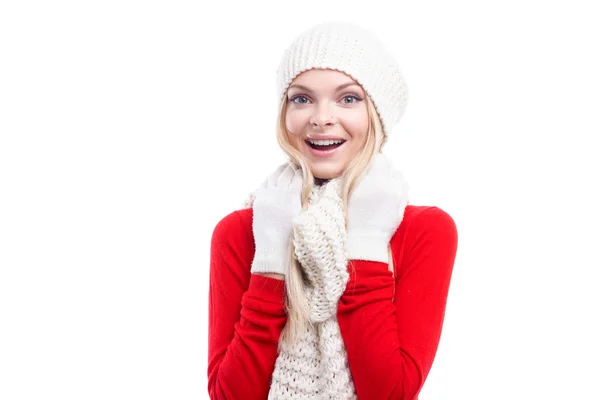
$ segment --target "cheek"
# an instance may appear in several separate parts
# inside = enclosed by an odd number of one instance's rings
[[[302,130],[305,124],[304,119],[305,119],[302,113],[292,111],[288,111],[286,115],[286,127],[288,131],[291,135],[297,136],[302,134]]]
[[[355,139],[362,140],[366,139],[366,133],[369,126],[368,115],[365,109],[364,112],[357,112],[347,115],[345,119],[345,128],[348,133]]]
[[[305,125],[306,127],[305,117],[301,113],[288,111],[285,118],[286,128],[288,132],[288,137],[291,143],[295,148],[299,149],[301,144],[301,138]]]

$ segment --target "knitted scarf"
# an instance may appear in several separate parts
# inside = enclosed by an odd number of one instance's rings
[[[340,400],[357,399],[347,359],[346,352],[337,319],[338,302],[345,289],[349,276],[347,268],[347,235],[342,200],[339,194],[340,178],[335,178],[320,186],[314,185],[310,194],[307,208],[299,213],[293,220],[293,241],[295,249],[295,256],[304,271],[306,278],[305,291],[311,323],[307,330],[301,333],[298,342],[293,346],[283,343],[277,359],[272,377],[268,400],[289,399],[330,399]],[[251,207],[255,196],[251,194],[243,206]]]

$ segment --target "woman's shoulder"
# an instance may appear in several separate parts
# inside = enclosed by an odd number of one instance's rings
[[[421,228],[434,227],[439,227],[440,223],[444,227],[448,227],[448,225],[455,226],[454,220],[450,214],[441,208],[436,206],[416,205],[407,205],[405,209],[404,216],[401,224],[401,228],[403,224],[405,229],[411,225],[416,224]]]
[[[431,246],[436,247],[436,251],[442,248],[447,248],[451,251],[456,249],[458,237],[457,227],[453,217],[448,212],[441,208],[436,206],[416,205],[407,205],[404,214],[403,218],[391,241],[392,249],[396,258],[401,262],[409,252],[422,251],[427,252],[431,251]]]
[[[226,215],[218,220],[213,230],[210,248],[211,258],[210,268],[211,272],[211,279],[219,280],[228,284],[238,284],[247,289],[251,276],[250,269],[254,253],[255,246],[252,231],[252,210],[249,209],[231,211]]]
[[[245,208],[232,211],[220,219],[217,223],[214,229],[214,233],[222,233],[229,234],[233,231],[245,231],[251,233],[252,221],[252,208]]]
[[[400,239],[404,240],[411,239],[415,239],[421,235],[435,236],[449,240],[454,240],[457,235],[457,229],[456,224],[452,216],[442,208],[436,206],[416,205],[407,205],[401,223],[394,236],[396,240]]]
[[[217,236],[222,237],[222,236],[239,238],[242,236],[253,238],[252,231],[252,224],[253,214],[252,216],[253,209],[249,206],[248,208],[238,209],[230,212],[219,220],[215,226],[213,233],[213,237]]]
[[[252,208],[243,208],[245,209],[235,210],[229,213],[220,219],[215,226],[212,236],[212,240],[213,246],[219,246],[222,248],[226,248],[230,251],[234,251],[240,255],[244,254],[251,255],[254,250],[254,240],[252,230]]]

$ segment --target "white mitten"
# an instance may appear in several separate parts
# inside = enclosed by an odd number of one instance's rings
[[[355,259],[388,262],[388,253],[387,248],[392,237],[402,220],[404,208],[408,202],[408,185],[404,180],[402,173],[395,169],[390,159],[381,153],[376,152],[367,171],[348,199],[348,259]]]
[[[277,168],[267,179],[255,193],[253,208],[253,230],[255,245],[255,253],[251,268],[251,273],[278,273],[287,276],[287,271],[289,259],[289,246],[291,242],[293,229],[292,220],[301,210],[302,170],[287,162]]]

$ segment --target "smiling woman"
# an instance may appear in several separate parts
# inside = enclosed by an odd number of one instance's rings
[[[408,399],[416,400],[431,367],[440,336],[449,284],[457,246],[457,233],[453,218],[437,207],[408,205],[408,183],[381,149],[405,110],[408,90],[398,66],[376,38],[366,29],[342,22],[331,22],[318,25],[300,34],[285,51],[277,71],[278,112],[275,136],[288,161],[275,169],[249,198],[244,208],[226,215],[215,228],[211,244],[208,387],[212,399],[329,399],[352,400]]]
[[[341,175],[352,159],[354,159],[366,142],[369,122],[368,108],[365,100],[366,94],[360,85],[348,75],[340,71],[329,69],[312,69],[301,73],[293,80],[288,89],[285,122],[289,143],[304,156],[314,177],[322,179],[330,179]]]

